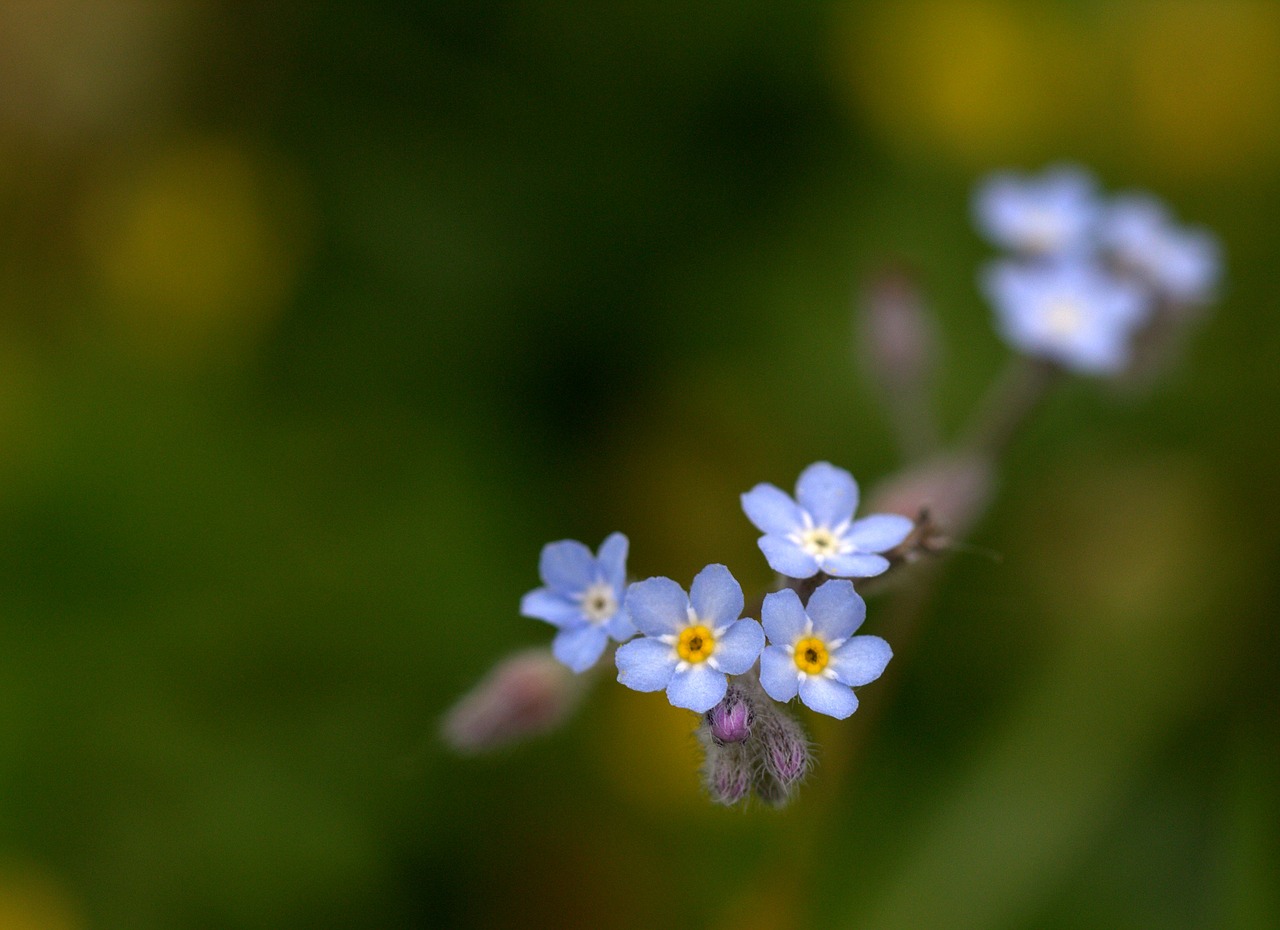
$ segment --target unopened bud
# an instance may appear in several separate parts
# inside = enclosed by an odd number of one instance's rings
[[[561,723],[576,706],[582,690],[582,679],[556,660],[548,650],[536,649],[512,655],[501,662],[445,714],[441,727],[442,738],[451,748],[462,754],[477,754],[494,750],[549,730]]]
[[[750,738],[755,715],[748,695],[737,684],[730,684],[724,699],[705,714],[712,739],[719,744],[743,742]]]
[[[937,339],[934,322],[912,275],[905,268],[888,266],[870,277],[864,286],[861,297],[860,333],[863,347],[863,360],[870,374],[889,390],[914,389],[930,378],[937,353]]]
[[[986,457],[976,453],[941,457],[899,474],[875,490],[868,505],[869,511],[903,514],[917,520],[922,512],[928,515],[928,521],[919,521],[919,532],[909,537],[906,544],[926,551],[934,547],[941,535],[954,539],[965,535],[987,507],[992,492],[993,468]]]
[[[746,799],[752,787],[753,770],[749,754],[741,742],[725,745],[715,744],[708,746],[703,771],[706,788],[713,801],[726,806],[731,806]]]
[[[806,775],[812,763],[809,743],[799,723],[781,708],[777,708],[766,720],[762,718],[761,725],[758,729],[760,755],[766,771],[787,794]]]

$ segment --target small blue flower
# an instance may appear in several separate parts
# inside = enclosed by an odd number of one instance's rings
[[[771,568],[791,578],[808,578],[820,572],[839,577],[871,577],[886,571],[890,562],[877,553],[888,551],[903,542],[915,525],[910,519],[897,515],[883,514],[852,520],[860,498],[857,484],[849,472],[823,461],[808,466],[797,480],[795,500],[773,484],[761,483],[741,497],[743,509],[753,524],[765,534],[757,542]]]
[[[575,672],[585,671],[599,659],[610,637],[620,642],[634,636],[635,630],[625,609],[624,596],[628,539],[620,533],[614,533],[604,540],[596,557],[583,543],[571,540],[549,543],[542,549],[539,572],[545,586],[529,592],[521,599],[521,615],[546,621],[560,629],[551,646],[555,657]]]
[[[760,683],[768,695],[784,703],[799,695],[802,702],[815,711],[843,720],[857,710],[858,700],[852,689],[879,678],[893,654],[886,640],[876,636],[852,636],[865,619],[866,605],[848,580],[830,580],[816,589],[805,608],[794,590],[786,589],[765,596],[762,609],[763,625],[771,644],[761,654]]]
[[[754,619],[739,619],[744,605],[743,590],[725,566],[714,563],[704,568],[693,580],[688,596],[678,583],[662,576],[631,584],[625,602],[634,623],[644,636],[620,646],[616,654],[619,682],[635,690],[645,692],[665,689],[672,705],[705,714],[726,696],[728,675],[740,675],[752,667],[764,646],[764,632]]]
[[[1221,251],[1217,239],[1206,230],[1181,227],[1174,223],[1163,204],[1150,195],[1134,194],[1117,198],[1106,212],[1099,234],[1102,243],[1122,267],[1135,272],[1161,294],[1181,303],[1200,304],[1211,298],[1221,272]]]
[[[1097,219],[1099,210],[1093,178],[1079,168],[1059,166],[1047,170],[1037,178],[1002,172],[992,175],[979,186],[974,197],[974,213],[978,228],[996,244],[1017,251],[1040,255],[1063,254],[1085,245]]]
[[[1142,288],[1108,274],[1091,260],[1081,258],[1043,264],[1025,264],[1008,261],[995,262],[986,269],[981,282],[986,295],[995,307],[998,327],[1004,338],[1015,348],[1028,354],[1049,358],[1069,368],[1088,373],[1114,373],[1128,364],[1132,333],[1148,319],[1151,308],[1149,297]]]

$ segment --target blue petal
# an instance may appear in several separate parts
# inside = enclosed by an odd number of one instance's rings
[[[614,615],[605,622],[604,627],[610,637],[619,642],[625,641],[635,635],[637,631],[624,605]]]
[[[882,573],[890,566],[888,560],[879,555],[851,553],[830,557],[823,562],[823,570],[826,574],[836,577],[846,577],[855,578],[872,577]]]
[[[667,694],[671,705],[702,713],[708,711],[722,700],[727,690],[727,679],[724,674],[710,667],[705,662],[689,666],[682,671],[674,672],[667,687]]]
[[[877,636],[864,635],[853,637],[831,653],[829,666],[843,684],[856,687],[869,683],[880,677],[892,656],[892,650],[885,640]]]
[[[792,656],[781,646],[770,646],[763,651],[760,658],[760,683],[768,695],[775,700],[785,702],[795,697],[799,688],[798,671]]]
[[[584,620],[579,604],[551,591],[547,588],[539,588],[525,594],[521,600],[520,609],[521,615],[546,621],[558,627]]]
[[[799,685],[799,692],[802,702],[815,711],[840,719],[846,718],[856,711],[859,702],[850,688],[826,677],[809,675]]]
[[[678,660],[675,650],[670,646],[653,639],[641,638],[624,644],[619,647],[615,655],[615,661],[619,672],[617,681],[634,690],[645,692],[657,691],[666,687],[670,681]]]
[[[818,565],[815,559],[790,540],[780,536],[767,535],[759,538],[757,542],[771,568],[785,576],[799,579],[811,577],[818,572]]]
[[[846,537],[860,551],[866,553],[877,553],[886,551],[895,547],[904,541],[914,528],[914,521],[904,516],[893,514],[876,514],[853,522]]]
[[[615,588],[620,595],[626,585],[626,563],[629,542],[626,536],[620,533],[613,533],[604,540],[600,547],[597,559],[597,566],[602,578]]]
[[[625,601],[625,607],[637,629],[649,636],[658,636],[674,634],[688,624],[688,599],[683,589],[673,580],[663,577],[655,577],[629,585]]]
[[[851,582],[844,580],[833,580],[823,583],[811,596],[805,611],[813,622],[814,632],[826,641],[843,640],[852,635],[865,619],[866,607],[865,602],[855,591]]]
[[[801,511],[791,497],[772,484],[762,483],[740,496],[744,511],[752,523],[765,534],[785,535],[802,525]]]
[[[566,628],[560,631],[554,639],[552,646],[553,653],[558,660],[575,672],[582,672],[593,666],[600,657],[607,643],[608,637],[602,628],[589,624],[585,624],[581,626]]]
[[[545,584],[558,593],[569,595],[581,592],[596,580],[595,560],[590,550],[582,543],[572,540],[565,540],[547,544],[541,552],[539,572]]]
[[[792,645],[804,633],[807,617],[798,594],[790,588],[785,588],[779,591],[767,594],[764,599],[762,609],[763,626],[770,642],[776,645],[787,646]]]
[[[857,484],[849,472],[826,462],[819,462],[811,465],[802,472],[797,483],[796,498],[800,506],[812,516],[817,525],[833,527],[846,520],[851,519],[857,507],[859,495]]]
[[[717,669],[731,675],[739,675],[749,670],[759,656],[765,644],[764,633],[759,623],[752,619],[743,619],[732,624],[725,633],[717,639],[713,655],[709,660]]]
[[[718,564],[707,565],[694,579],[689,592],[689,601],[698,619],[715,630],[732,623],[741,616],[744,605],[744,596],[740,585],[725,566]]]

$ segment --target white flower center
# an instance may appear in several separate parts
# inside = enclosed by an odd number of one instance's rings
[[[601,624],[609,619],[617,613],[618,603],[612,586],[606,582],[597,582],[586,589],[582,594],[580,600],[583,615],[593,624]]]
[[[1061,338],[1069,337],[1077,333],[1083,325],[1085,320],[1084,314],[1078,302],[1070,299],[1058,298],[1050,302],[1044,312],[1044,322],[1049,334]]]

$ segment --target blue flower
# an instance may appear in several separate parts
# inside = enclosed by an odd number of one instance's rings
[[[552,647],[555,657],[575,672],[585,671],[599,659],[610,637],[620,642],[634,635],[635,630],[624,607],[625,567],[629,541],[621,533],[614,533],[604,540],[596,557],[583,543],[571,540],[549,543],[542,550],[538,572],[546,586],[529,592],[521,599],[521,615],[546,621],[559,628]]]
[[[1051,359],[1069,368],[1088,373],[1112,373],[1120,370],[1128,363],[1132,333],[1148,319],[1152,304],[1142,288],[1106,273],[1093,261],[1082,258],[1042,264],[1025,264],[1008,261],[995,262],[986,269],[981,282],[986,295],[996,309],[998,328],[1004,337],[1016,350]]]
[[[1093,179],[1080,168],[1060,166],[1046,170],[1040,177],[1029,177],[1003,172],[992,175],[977,188],[973,201],[975,218],[979,229],[995,243],[1012,250],[1040,255],[1061,254],[1085,245],[1097,219],[1099,210]]]
[[[802,702],[815,711],[843,720],[856,711],[859,701],[851,688],[871,683],[881,675],[893,654],[886,640],[876,636],[852,636],[865,619],[866,606],[849,581],[831,580],[817,588],[804,608],[797,593],[789,588],[765,596],[762,609],[763,625],[771,644],[761,654],[760,683],[769,696],[784,703],[799,695]]]
[[[1105,214],[1099,234],[1102,243],[1122,267],[1136,273],[1161,294],[1181,303],[1199,304],[1210,300],[1221,272],[1221,254],[1218,240],[1205,230],[1181,227],[1173,222],[1163,204],[1150,195],[1135,194],[1117,198]]]
[[[915,525],[904,516],[884,514],[853,521],[859,498],[858,486],[849,472],[825,462],[817,462],[804,469],[797,482],[795,500],[772,484],[762,483],[741,496],[743,509],[753,524],[765,534],[757,541],[769,564],[777,572],[793,578],[808,578],[820,572],[839,577],[871,577],[888,569],[889,561],[877,553],[888,551],[903,542]]]
[[[625,603],[635,625],[644,636],[620,646],[616,654],[619,682],[635,690],[644,692],[665,689],[672,705],[703,713],[711,709],[726,696],[728,675],[740,675],[752,667],[764,646],[764,633],[756,620],[739,618],[744,606],[743,590],[725,566],[716,564],[706,566],[694,579],[688,595],[674,580],[660,576],[630,585]]]

